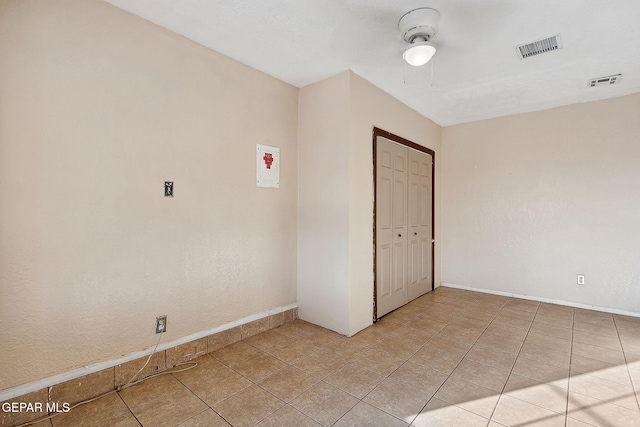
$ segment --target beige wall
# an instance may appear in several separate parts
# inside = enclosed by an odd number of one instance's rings
[[[447,127],[443,131],[443,216],[442,281],[446,283],[613,309],[640,312],[640,166],[639,120],[640,98],[639,94],[630,96]],[[580,273],[586,274],[586,286],[577,286],[575,276]]]
[[[296,301],[297,141],[297,89],[98,0],[46,1],[2,0],[0,9],[0,254],[0,390],[93,363],[116,358],[155,345],[155,316],[168,314],[166,342]],[[255,184],[255,143],[281,147],[281,189],[258,189]],[[175,198],[163,198],[163,181],[175,181]]]
[[[347,335],[349,334],[349,185],[349,124],[350,116],[349,93],[350,73],[343,73],[332,78],[301,88],[299,96],[299,127],[298,150],[299,156],[298,189],[298,299],[299,315],[303,319]]]
[[[374,126],[396,134],[436,151],[436,287],[440,280],[439,257],[439,199],[441,128],[353,73],[347,72],[300,90],[299,154],[299,249],[298,300],[300,317],[347,335],[353,335],[372,323],[373,305],[373,174],[372,133]]]
[[[350,93],[351,107],[350,148],[350,182],[349,239],[350,243],[349,260],[351,268],[350,285],[350,332],[355,333],[372,323],[373,285],[373,164],[372,135],[373,127],[377,127],[433,150],[435,154],[435,242],[434,282],[436,287],[440,285],[440,255],[441,235],[440,231],[441,169],[441,127],[400,102],[355,74],[351,74],[351,89]]]

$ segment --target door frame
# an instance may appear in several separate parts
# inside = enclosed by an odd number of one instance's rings
[[[376,232],[377,224],[376,219],[377,199],[377,137],[383,137],[401,145],[432,156],[431,187],[431,226],[432,234],[431,238],[432,242],[431,257],[431,290],[434,290],[434,280],[435,242],[435,151],[425,147],[406,139],[376,127],[373,127],[372,137],[373,151],[373,234],[373,323],[377,322],[377,279],[376,260],[377,256],[376,249]]]

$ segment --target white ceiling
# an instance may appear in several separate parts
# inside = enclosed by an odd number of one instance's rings
[[[105,0],[112,4],[300,88],[349,69],[442,126],[618,96],[640,92],[640,0],[338,0]],[[442,45],[431,63],[418,69],[404,64],[401,55],[404,45],[397,27],[398,21],[403,14],[418,7],[433,7],[441,12],[439,31],[434,38]],[[563,49],[524,60],[519,59],[514,49],[515,45],[531,42],[561,33]],[[622,73],[622,79],[612,86],[587,88],[589,78]]]

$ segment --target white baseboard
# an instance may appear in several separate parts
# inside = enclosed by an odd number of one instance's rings
[[[158,345],[157,349],[153,346],[144,350],[131,353],[121,358],[106,361],[79,368],[29,383],[0,391],[0,402],[7,400],[59,384],[113,367],[151,354],[155,351],[161,351],[202,338],[276,314],[297,308],[297,302],[286,306],[276,308],[231,322],[222,325],[208,330],[198,332],[169,342],[163,343]]]
[[[441,286],[490,294],[531,300],[548,303],[598,311],[635,317],[640,317],[640,312],[636,312],[605,307],[601,307],[597,306],[566,301],[534,296],[518,294],[488,289],[477,288],[453,284],[451,283],[442,282]]]

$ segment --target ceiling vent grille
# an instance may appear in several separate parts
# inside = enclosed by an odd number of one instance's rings
[[[617,75],[613,75],[602,77],[591,79],[588,82],[588,87],[592,87],[608,85],[612,85],[619,81],[621,78],[621,74],[615,74]]]
[[[525,59],[545,53],[557,50],[562,49],[560,34],[559,34],[543,39],[538,40],[531,43],[514,46],[520,60],[521,59]]]

